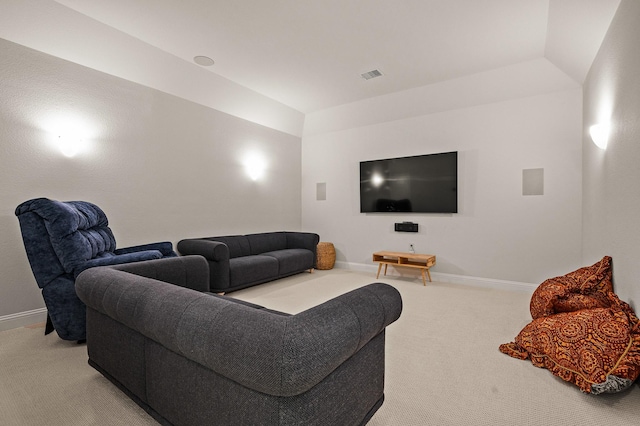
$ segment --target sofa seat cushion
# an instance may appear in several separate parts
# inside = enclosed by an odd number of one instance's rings
[[[280,250],[263,253],[263,256],[269,256],[277,259],[279,267],[278,274],[281,276],[290,274],[302,271],[306,269],[311,269],[314,264],[314,257],[311,251],[304,249],[283,249],[285,250]]]
[[[254,256],[244,256],[230,259],[229,263],[230,273],[230,283],[231,285],[256,283],[273,279],[273,277],[278,275],[278,260],[271,256],[256,255]]]

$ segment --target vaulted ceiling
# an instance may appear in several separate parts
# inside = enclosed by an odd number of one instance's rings
[[[303,113],[308,113],[377,96],[419,87],[544,57],[577,82],[582,83],[595,56],[620,0],[317,0],[187,0],[55,0],[60,4],[192,64],[196,55],[208,56],[216,62],[207,70]],[[360,75],[376,68],[383,76],[365,81]],[[162,73],[162,69],[147,70]]]

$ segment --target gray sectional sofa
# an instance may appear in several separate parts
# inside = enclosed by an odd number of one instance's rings
[[[306,271],[312,271],[316,262],[316,248],[319,241],[319,234],[300,232],[288,232],[284,231],[252,234],[186,239],[180,241],[177,246],[178,251],[183,255],[201,255],[207,259],[210,269],[210,292],[225,293],[263,283]]]
[[[91,268],[81,273],[76,280],[76,292],[87,307],[87,344],[90,364],[109,379],[163,425],[364,425],[381,405],[384,397],[385,328],[401,316],[402,304],[399,292],[387,284],[375,283],[344,294],[296,315],[285,314],[233,299],[191,289],[203,290],[209,287],[207,262],[201,256],[187,256],[111,267]]]

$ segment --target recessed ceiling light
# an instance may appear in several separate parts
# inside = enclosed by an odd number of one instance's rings
[[[378,69],[375,69],[368,72],[361,74],[361,77],[366,80],[369,80],[374,78],[379,77],[383,75]]]
[[[203,66],[210,66],[214,65],[214,60],[206,56],[195,56],[193,59],[196,64]]]

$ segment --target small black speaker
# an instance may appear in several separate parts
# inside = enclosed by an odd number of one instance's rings
[[[409,222],[404,222],[400,223],[395,223],[395,231],[398,232],[418,232],[418,225],[417,223]]]

